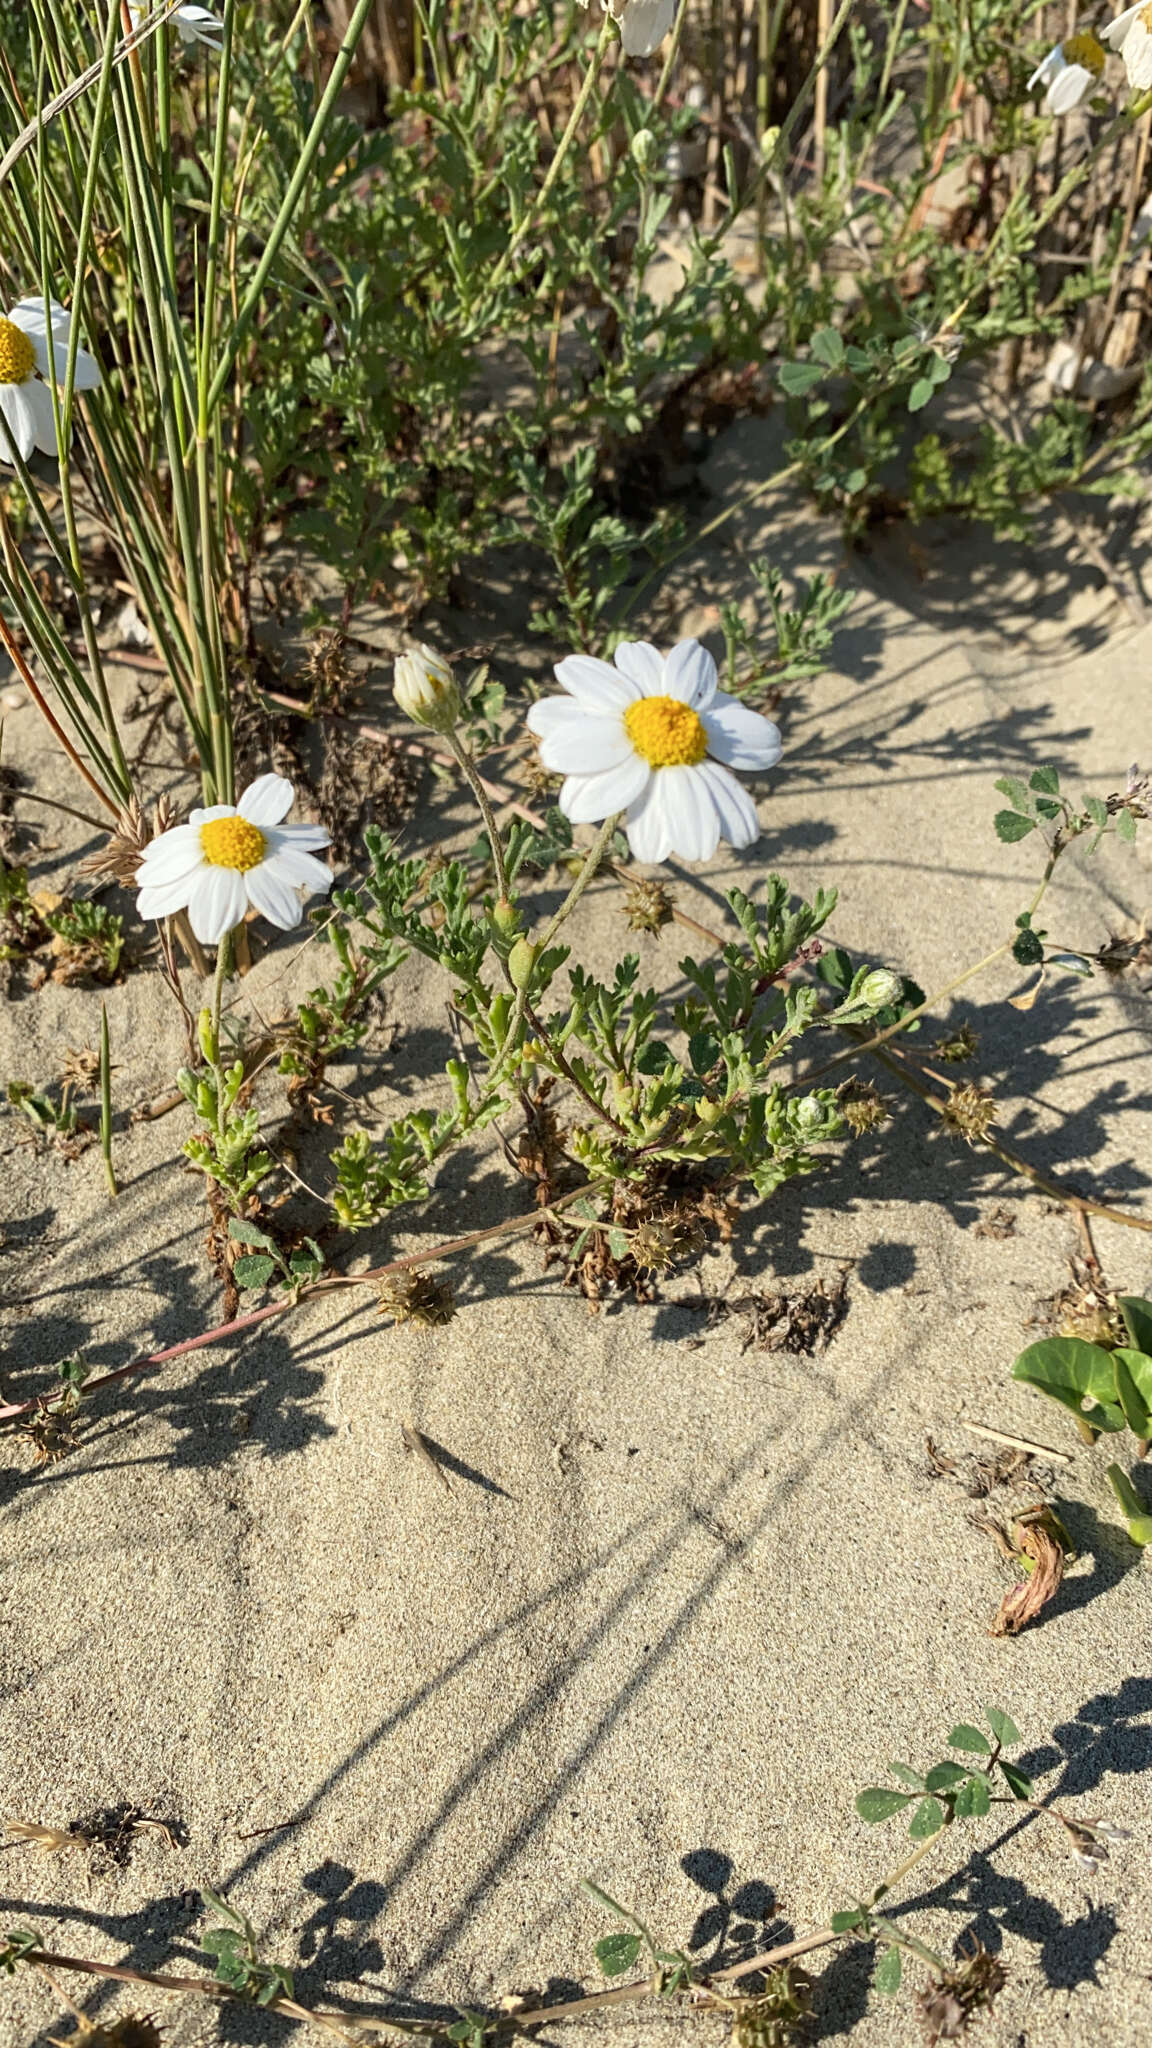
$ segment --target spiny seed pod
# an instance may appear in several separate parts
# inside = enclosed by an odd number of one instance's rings
[[[844,1084],[838,1093],[837,1104],[840,1114],[855,1136],[859,1137],[883,1124],[891,1114],[877,1091],[869,1084],[853,1080]]]
[[[681,1234],[673,1224],[654,1220],[642,1223],[635,1231],[629,1247],[635,1264],[643,1271],[663,1271],[672,1264],[677,1254]]]
[[[953,1087],[940,1113],[942,1123],[951,1134],[963,1137],[971,1147],[984,1138],[998,1117],[998,1108],[993,1094],[970,1081]]]
[[[667,887],[659,881],[643,880],[629,887],[623,905],[629,929],[657,934],[673,919],[673,899]]]
[[[410,1322],[418,1327],[439,1327],[451,1321],[457,1312],[452,1286],[446,1279],[438,1280],[421,1270],[408,1270],[387,1277],[380,1284],[378,1295],[380,1313],[391,1316],[398,1324]]]
[[[932,1049],[936,1057],[946,1063],[961,1063],[972,1057],[978,1049],[979,1040],[973,1029],[966,1023],[959,1026],[955,1031],[936,1041]]]
[[[958,1967],[943,1974],[930,1989],[918,1996],[917,2005],[928,2032],[929,2048],[940,2041],[958,2039],[964,2032],[980,2007],[990,2008],[1008,1978],[1000,1959],[988,1953],[977,1940],[973,1950]]]
[[[100,2024],[94,2023],[82,2014],[77,2014],[78,2030],[67,2041],[48,2036],[55,2048],[161,2048],[162,2038],[161,2030],[151,2015],[125,2015],[114,2021]]]

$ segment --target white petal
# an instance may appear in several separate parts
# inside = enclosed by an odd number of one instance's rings
[[[667,771],[653,772],[649,785],[639,801],[634,803],[628,814],[626,826],[630,850],[635,858],[645,864],[657,864],[665,859],[672,848],[671,822],[667,812],[662,784]]]
[[[731,768],[749,771],[772,767],[779,760],[782,750],[782,739],[778,728],[774,723],[723,692],[717,692],[709,709],[701,715],[708,738],[708,753]]]
[[[12,440],[21,459],[26,461],[35,446],[36,432],[33,414],[26,401],[26,394],[32,380],[25,384],[0,383],[0,411],[12,437],[0,427],[0,459],[9,464],[13,461]]]
[[[81,392],[99,388],[103,377],[97,360],[80,347],[77,352],[73,390]],[[63,390],[67,367],[68,348],[65,342],[56,339],[53,345],[57,385]],[[48,378],[46,351],[45,360],[40,366],[42,375]]]
[[[572,822],[598,822],[615,812],[626,809],[637,800],[652,775],[649,765],[638,755],[632,753],[626,761],[599,774],[573,775],[565,781],[559,796],[560,808]]]
[[[300,923],[303,915],[303,908],[300,896],[285,876],[278,872],[276,862],[266,861],[247,871],[243,878],[248,897],[254,908],[280,929],[291,929]]]
[[[1028,80],[1026,90],[1030,92],[1040,83],[1047,85],[1050,79],[1066,67],[1061,45],[1056,45],[1050,51]]]
[[[1077,108],[1091,92],[1095,83],[1092,73],[1082,66],[1072,64],[1066,66],[1053,81],[1046,95],[1045,104],[1046,110],[1055,117]]]
[[[271,832],[268,836],[269,856],[266,865],[274,865],[277,873],[293,887],[303,887],[314,893],[326,893],[331,887],[334,878],[331,870],[312,854],[292,844],[279,844],[280,834]]]
[[[748,793],[729,771],[717,763],[705,760],[696,771],[707,784],[719,820],[721,836],[735,849],[740,850],[756,843],[760,835],[760,824],[756,809]]]
[[[245,878],[240,871],[227,867],[206,865],[193,879],[190,889],[188,905],[191,925],[196,938],[203,944],[216,944],[243,920],[247,906],[247,895],[244,884]]]
[[[237,806],[229,804],[218,804],[212,806],[194,809],[190,812],[188,822],[192,827],[198,827],[217,818],[237,816]]]
[[[697,766],[674,766],[661,771],[669,786],[664,793],[666,811],[673,836],[671,850],[688,860],[705,862],[715,854],[720,839],[721,821],[708,784]]]
[[[47,385],[34,378],[29,378],[21,388],[23,398],[33,425],[36,447],[43,453],[55,459],[58,453],[54,410],[51,393]]]
[[[628,0],[621,27],[621,38],[624,55],[645,57],[651,55],[672,29],[675,18],[677,0]]]
[[[203,863],[203,851],[198,830],[189,825],[172,828],[151,841],[144,851],[137,873],[137,881],[142,886],[151,886],[190,872]]]
[[[608,664],[589,656],[573,655],[557,664],[554,671],[559,682],[588,711],[622,710],[641,696],[641,690]]]
[[[40,297],[28,297],[21,300],[12,308],[7,317],[31,338],[46,336],[48,329],[44,300]],[[67,343],[70,333],[71,315],[56,301],[52,299],[49,303],[52,334]]]
[[[590,714],[581,704],[569,696],[557,695],[542,699],[531,705],[526,716],[527,727],[539,738],[544,738],[564,727],[571,729],[576,724],[585,720]]]
[[[539,752],[541,761],[550,771],[572,775],[596,774],[612,768],[635,756],[636,751],[619,718],[584,716],[573,726],[549,735],[541,741]]]
[[[1124,44],[1123,58],[1128,79],[1134,89],[1143,90],[1152,84],[1152,37],[1140,23]]]
[[[1124,11],[1108,25],[1099,31],[1100,39],[1118,51],[1122,49],[1129,30],[1141,11],[1141,3]]]
[[[238,815],[258,826],[278,826],[290,810],[294,797],[294,789],[291,782],[274,773],[266,773],[248,786],[237,801]]]
[[[188,905],[193,887],[193,875],[184,875],[157,885],[142,886],[137,894],[136,907],[139,916],[146,919],[158,919],[174,914]]]
[[[323,849],[330,845],[330,835],[323,825],[298,824],[267,829],[265,835],[269,847],[290,848],[299,851],[313,851]]]
[[[694,638],[677,643],[666,658],[661,689],[663,693],[687,703],[698,712],[710,704],[717,687],[717,672],[714,658]]]
[[[636,685],[643,695],[660,695],[663,690],[664,658],[652,644],[643,642],[621,642],[616,648],[613,659],[619,672]]]

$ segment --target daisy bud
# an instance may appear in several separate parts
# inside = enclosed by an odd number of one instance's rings
[[[540,947],[521,936],[513,946],[508,956],[508,972],[514,987],[520,990],[526,990],[530,985],[539,954]]]
[[[630,151],[634,164],[643,173],[649,170],[658,152],[658,146],[656,138],[651,130],[645,127],[638,130],[631,140]]]
[[[897,1003],[901,998],[903,991],[902,979],[890,970],[878,969],[867,975],[859,991],[860,1000],[870,1009],[881,1010]]]
[[[492,918],[497,929],[505,938],[514,938],[520,934],[522,927],[522,918],[518,906],[506,898],[500,898],[493,907]]]
[[[445,735],[453,730],[459,721],[461,710],[459,693],[447,662],[430,647],[423,645],[397,658],[394,669],[394,695],[399,708],[413,721]]]

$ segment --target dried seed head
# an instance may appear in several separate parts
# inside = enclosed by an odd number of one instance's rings
[[[127,887],[135,886],[137,870],[146,847],[154,837],[158,837],[176,822],[177,811],[166,796],[160,796],[153,809],[151,828],[139,801],[133,796],[119,813],[116,829],[102,848],[79,864],[78,872],[83,875],[119,882]]]
[[[382,1281],[379,1290],[379,1312],[392,1317],[398,1324],[410,1322],[419,1327],[433,1328],[447,1324],[456,1315],[456,1306],[451,1283],[417,1269],[388,1276]]]
[[[75,1089],[91,1090],[97,1082],[100,1071],[100,1055],[88,1046],[81,1049],[67,1048],[60,1076],[61,1082]]]
[[[637,1267],[643,1271],[662,1271],[672,1265],[683,1246],[685,1233],[673,1223],[652,1220],[642,1223],[636,1230],[631,1240],[629,1249]]]
[[[34,1468],[57,1464],[79,1447],[80,1437],[76,1422],[61,1412],[52,1410],[39,1410],[16,1433],[19,1438],[32,1446],[34,1453]]]
[[[869,1084],[854,1080],[844,1083],[838,1093],[837,1104],[840,1114],[857,1138],[878,1127],[888,1119],[890,1112],[877,1091]]]
[[[151,2015],[125,2015],[113,2022],[98,2024],[77,2013],[78,2031],[65,2042],[56,2037],[48,2037],[54,2044],[54,2048],[161,2048],[162,2040],[161,2030]]]
[[[672,920],[674,912],[673,898],[666,885],[659,881],[641,879],[627,890],[623,906],[629,928],[657,935]]]
[[[978,1036],[967,1023],[960,1025],[955,1031],[936,1041],[931,1049],[938,1059],[946,1063],[961,1063],[972,1057],[978,1048]]]
[[[769,1972],[763,1995],[743,2001],[735,2019],[730,2042],[732,2048],[785,2048],[811,2009],[811,1980],[803,1970],[793,1964]]]
[[[965,2032],[971,2020],[981,2008],[989,2009],[1006,1982],[1007,1974],[999,1958],[988,1953],[977,1939],[972,1951],[956,1968],[945,1973],[916,2001],[927,2031],[929,2048],[940,2041],[957,2039]]]
[[[970,1081],[953,1087],[941,1112],[941,1121],[951,1134],[963,1137],[970,1146],[984,1138],[998,1117],[997,1105],[993,1094]]]

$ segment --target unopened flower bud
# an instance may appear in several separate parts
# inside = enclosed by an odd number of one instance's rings
[[[647,172],[655,159],[659,148],[656,137],[649,128],[643,127],[636,132],[630,143],[630,152],[634,163],[641,172]]]
[[[397,658],[394,668],[394,696],[400,708],[412,721],[444,734],[451,732],[459,721],[461,710],[460,696],[448,663],[430,647],[422,645]]]
[[[497,930],[506,937],[511,938],[519,934],[522,930],[523,920],[518,906],[506,898],[500,898],[493,907],[492,917]]]
[[[526,990],[530,985],[540,949],[524,937],[519,937],[513,946],[508,956],[508,972],[513,986],[519,990]]]
[[[903,993],[902,978],[890,970],[876,969],[866,976],[859,991],[859,999],[870,1009],[881,1010],[899,1002]]]
[[[207,1063],[211,1064],[215,1062],[218,1056],[218,1045],[213,1025],[211,1008],[204,1006],[199,1013],[197,1032],[199,1045],[202,1056]]]

